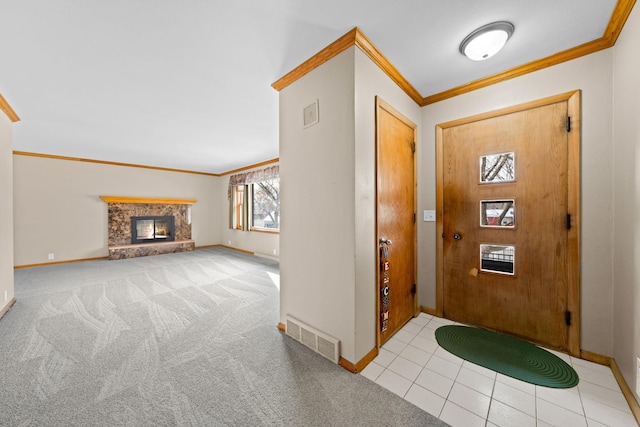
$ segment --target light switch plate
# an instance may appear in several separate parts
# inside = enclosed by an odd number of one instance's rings
[[[424,210],[423,213],[423,221],[426,222],[435,222],[436,220],[436,214],[435,210]]]

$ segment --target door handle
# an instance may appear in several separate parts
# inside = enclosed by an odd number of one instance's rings
[[[392,243],[393,242],[389,239],[383,237],[379,239],[380,246],[381,245],[391,245]]]
[[[453,238],[456,240],[461,240],[462,237],[460,233],[454,233]]]

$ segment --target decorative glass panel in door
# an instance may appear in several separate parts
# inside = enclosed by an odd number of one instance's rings
[[[503,200],[480,200],[480,226],[482,227],[515,228],[515,199],[505,199]]]
[[[506,153],[493,154],[481,156],[479,160],[480,172],[479,178],[481,183],[487,183],[510,182],[515,181],[515,152],[504,152]]]

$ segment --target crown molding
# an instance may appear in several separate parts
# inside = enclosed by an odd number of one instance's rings
[[[8,103],[4,97],[0,93],[0,110],[2,110],[12,122],[16,122],[21,121],[19,117]]]
[[[118,166],[131,167],[173,172],[195,174],[218,177],[235,173],[242,171],[259,167],[274,163],[279,162],[279,158],[272,159],[225,172],[219,173],[211,173],[187,170],[159,167],[135,164],[116,162],[82,158],[39,153],[20,151],[14,150],[12,155],[17,155],[53,159],[60,160],[75,161]]]
[[[366,36],[356,27],[316,54],[272,84],[278,92],[348,48],[354,45],[358,47],[412,99],[420,106],[424,106],[534,72],[614,46],[635,4],[635,0],[618,0],[602,37],[598,39],[583,44],[499,73],[495,74],[434,94],[424,97],[411,85]]]
[[[102,164],[117,166],[130,167],[164,171],[184,173],[195,174],[210,176],[220,176],[219,174],[179,169],[168,168],[126,163],[107,161],[74,157],[63,156],[48,154],[19,151],[14,150],[12,154],[16,155],[46,158],[61,160],[85,162],[91,163]]]
[[[571,60],[597,52],[614,46],[633,8],[636,0],[619,0],[615,7],[603,36],[600,38],[535,61],[486,77],[468,83],[448,90],[425,97],[420,103],[421,107],[485,87],[521,76]]]
[[[357,26],[320,51],[272,84],[273,88],[279,91],[288,86],[345,50],[352,46],[356,46],[366,55],[406,93],[418,104],[422,101],[422,97],[418,91],[405,79],[395,67],[365,35],[360,31]]]
[[[289,72],[272,84],[272,86],[275,90],[280,91],[321,65],[328,61],[337,55],[355,44],[356,36],[359,31],[356,27],[338,39]]]
[[[451,98],[508,80],[518,77],[574,59],[611,47],[601,39],[598,39],[539,60],[520,66],[486,77],[471,82],[436,94],[425,97],[419,105],[424,106]]]
[[[635,4],[636,0],[618,0],[610,19],[607,27],[604,32],[603,37],[611,46],[615,45],[617,40]]]
[[[422,96],[404,77],[365,35],[357,28],[355,28],[356,35],[355,44],[364,53],[413,100],[419,105],[422,100]]]
[[[254,164],[236,169],[221,173],[218,175],[223,176],[228,175],[255,168],[263,166],[274,163],[279,162],[279,158],[275,158],[273,159]]]

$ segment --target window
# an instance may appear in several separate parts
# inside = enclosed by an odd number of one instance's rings
[[[246,186],[244,185],[234,186],[233,199],[233,217],[232,228],[239,230],[243,230],[245,222],[244,220],[245,214],[245,200]]]
[[[480,169],[480,183],[488,183],[511,182],[515,181],[515,152],[508,152],[504,153],[481,156],[479,161]]]
[[[494,227],[515,228],[515,199],[505,199],[503,200],[480,200],[480,227]]]
[[[254,183],[249,185],[252,197],[251,212],[251,229],[264,230],[279,230],[280,226],[279,191],[279,178],[275,178]]]
[[[480,244],[480,249],[481,271],[512,275],[514,275],[514,268],[515,246],[507,245],[498,245]]]
[[[229,209],[229,228],[239,230],[248,230],[278,232],[280,227],[279,171],[279,166],[275,165],[267,168],[255,170],[230,176],[228,189]]]

